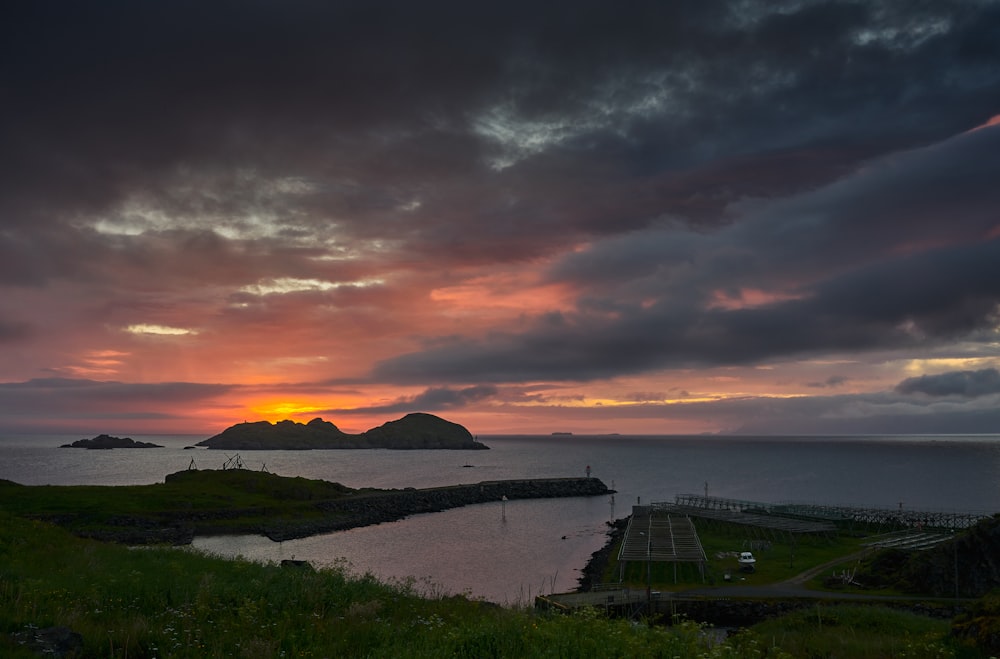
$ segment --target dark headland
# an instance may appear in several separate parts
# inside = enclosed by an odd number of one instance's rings
[[[331,422],[316,418],[305,424],[287,420],[273,424],[267,421],[247,422],[234,425],[220,433],[196,444],[212,449],[241,450],[272,450],[276,449],[297,450],[322,449],[431,449],[480,450],[489,448],[477,441],[464,426],[427,413],[412,413],[359,434],[344,433]]]

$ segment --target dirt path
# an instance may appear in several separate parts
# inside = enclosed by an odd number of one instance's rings
[[[814,567],[775,584],[777,586],[801,586],[814,577],[826,570],[838,565],[858,560],[868,554],[870,550],[866,549],[848,555],[842,556],[823,564]]]

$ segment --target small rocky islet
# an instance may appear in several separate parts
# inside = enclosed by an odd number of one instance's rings
[[[79,448],[101,450],[137,448],[139,449],[152,448],[163,448],[162,446],[154,443],[138,441],[127,437],[122,438],[105,434],[101,434],[91,439],[81,439],[68,444],[64,444],[59,448]]]

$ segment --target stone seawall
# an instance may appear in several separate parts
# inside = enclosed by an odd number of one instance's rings
[[[225,509],[193,512],[180,509],[144,515],[125,515],[108,518],[100,527],[72,530],[79,536],[132,545],[161,544],[186,545],[197,536],[243,534],[262,534],[276,542],[352,528],[399,520],[414,514],[437,512],[462,506],[507,500],[607,495],[612,492],[598,478],[563,478],[496,481],[423,489],[356,491],[338,498],[318,500],[314,505],[321,515],[288,518],[277,508]],[[77,520],[77,514],[39,516],[47,521],[71,528]]]
[[[272,540],[281,541],[363,526],[394,521],[416,514],[438,512],[462,506],[507,500],[608,495],[613,492],[598,478],[560,478],[493,481],[425,489],[408,489],[355,494],[339,499],[320,502],[316,506],[328,515],[323,519],[302,523],[285,523],[269,525],[261,531]]]

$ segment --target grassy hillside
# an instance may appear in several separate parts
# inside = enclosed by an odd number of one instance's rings
[[[873,634],[859,621],[851,631],[858,654],[809,654],[809,642],[817,635],[801,630],[790,652],[777,647],[787,639],[749,631],[718,644],[698,624],[684,623],[667,628],[603,618],[595,611],[569,616],[503,608],[458,597],[420,596],[411,583],[384,584],[368,576],[352,576],[341,570],[314,570],[211,558],[186,549],[162,548],[134,549],[77,538],[57,527],[0,512],[0,657],[35,657],[20,643],[38,629],[63,625],[82,636],[81,657],[597,657],[790,657],[794,656],[921,657],[957,656],[947,641],[947,622],[919,619],[898,628],[895,623],[875,625]],[[827,627],[837,611],[823,612]]]
[[[314,503],[357,494],[337,484],[241,470],[218,472],[181,472],[156,485],[125,487],[27,487],[0,481],[0,657],[38,656],[27,648],[37,631],[58,626],[80,635],[80,657],[648,657],[979,657],[949,636],[950,622],[876,608],[826,607],[764,624],[723,641],[701,625],[679,621],[671,627],[647,625],[644,621],[608,620],[597,609],[570,615],[534,613],[419,589],[411,582],[385,584],[368,575],[353,575],[342,569],[320,569],[217,559],[190,550],[161,546],[136,549],[83,538],[38,518],[54,520],[74,531],[169,518],[180,513],[208,524],[235,524],[308,514]],[[779,579],[851,546],[832,546],[825,541],[798,545],[794,556],[777,546],[760,554],[765,563],[756,578]],[[720,533],[707,536],[706,549],[719,552],[730,550],[736,538]],[[963,634],[975,639],[988,613],[969,616]],[[720,557],[712,572],[718,574],[729,559]],[[673,575],[664,573],[654,580],[668,582]]]
[[[119,537],[128,542],[146,542],[138,537],[160,531],[165,542],[171,542],[174,527],[183,527],[188,532],[258,531],[266,526],[290,519],[300,524],[326,515],[315,506],[316,502],[341,498],[356,491],[336,483],[295,477],[285,477],[258,471],[234,469],[230,470],[191,470],[169,475],[164,483],[130,486],[26,486],[0,480],[0,499],[5,510],[18,515],[55,522],[79,535],[112,538]]]

